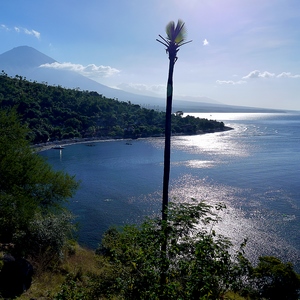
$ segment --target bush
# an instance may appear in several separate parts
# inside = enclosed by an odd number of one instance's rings
[[[168,223],[166,227],[168,232],[167,255],[162,255],[161,248],[163,237],[160,219],[148,219],[140,227],[127,225],[120,230],[113,228],[106,232],[103,238],[102,243],[97,250],[97,254],[102,254],[113,271],[108,278],[97,277],[98,289],[94,289],[95,297],[106,297],[119,294],[123,299],[156,299],[160,298],[167,299],[220,299],[226,291],[240,289],[243,285],[243,276],[249,271],[249,263],[242,255],[242,250],[231,256],[230,252],[230,242],[224,236],[218,235],[207,225],[217,222],[218,218],[213,211],[214,208],[202,202],[198,203],[188,204],[171,204],[168,213]],[[160,282],[162,272],[166,272],[166,285]]]
[[[72,176],[60,171],[54,171],[50,165],[39,155],[33,151],[26,139],[28,132],[28,128],[21,125],[19,120],[15,111],[0,111],[0,223],[0,245],[4,251],[10,253],[16,257],[22,257],[35,256],[37,252],[37,242],[41,245],[40,251],[44,251],[49,248],[56,252],[57,248],[67,236],[67,233],[71,228],[68,223],[71,219],[70,215],[64,213],[64,206],[66,202],[76,191],[78,184]]]
[[[67,212],[56,215],[50,214],[46,216],[37,215],[30,224],[30,229],[25,244],[23,244],[23,248],[30,248],[30,257],[35,263],[39,269],[44,269],[53,263],[58,264],[64,257],[64,251],[69,241],[72,237],[76,227],[72,222],[74,220],[74,216]]]
[[[54,297],[53,300],[87,300],[91,299],[88,294],[88,289],[84,287],[77,275],[68,274],[64,283],[62,284],[61,289]]]
[[[281,262],[279,258],[266,256],[267,257],[260,257],[258,266],[253,269],[254,284],[258,294],[260,298],[261,297],[272,300],[295,300],[299,299],[300,283],[300,275],[295,272],[291,263],[285,263]]]

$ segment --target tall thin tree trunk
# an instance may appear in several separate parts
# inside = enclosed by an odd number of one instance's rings
[[[169,188],[171,149],[171,127],[172,109],[173,87],[173,76],[174,66],[177,59],[176,55],[180,47],[189,42],[185,42],[185,33],[184,22],[178,19],[177,26],[173,21],[169,22],[166,28],[167,37],[165,38],[159,35],[160,39],[156,40],[166,47],[166,51],[169,55],[169,71],[167,85],[166,117],[165,122],[165,137],[164,160],[163,186],[162,217],[161,231],[162,237],[161,243],[160,282],[160,299],[165,299],[166,294],[165,291],[165,287],[167,283],[167,274],[169,269],[169,265],[167,249],[168,241],[168,229],[169,231],[168,221]]]
[[[168,266],[167,255],[168,227],[167,223],[168,219],[168,211],[169,196],[168,198],[169,190],[170,167],[171,147],[171,121],[172,109],[173,87],[173,74],[176,54],[172,56],[170,52],[169,59],[169,70],[167,86],[166,116],[165,125],[165,138],[164,161],[163,189],[162,215],[162,233],[161,256],[161,269],[160,286],[161,290],[160,294],[160,298],[164,300],[164,288],[166,284]]]
[[[162,214],[162,220],[166,222],[167,218],[168,198],[169,187],[170,167],[171,145],[171,119],[172,109],[173,87],[173,74],[175,61],[175,57],[171,57],[170,54],[169,69],[168,79],[167,86],[167,95],[166,108],[165,131],[165,139],[164,160],[164,164],[163,187],[163,191]]]

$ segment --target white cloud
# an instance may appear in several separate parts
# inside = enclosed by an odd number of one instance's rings
[[[280,78],[300,78],[300,75],[294,75],[290,72],[283,72],[275,77]]]
[[[35,30],[28,30],[30,29],[15,26],[13,29],[8,27],[4,24],[1,24],[1,28],[5,29],[7,31],[11,31],[13,30],[18,33],[23,33],[29,35],[31,35],[38,39],[40,39],[41,35],[40,32],[39,32]]]
[[[277,75],[276,74],[265,71],[266,72],[261,72],[258,70],[254,70],[247,75],[242,78],[244,79],[261,78],[275,78],[273,77],[280,78],[300,78],[300,75],[294,75],[290,72],[283,72]]]
[[[207,39],[204,39],[203,44],[203,46],[205,46],[209,45],[209,43]]]
[[[242,78],[244,79],[261,78],[271,78],[276,76],[274,75],[276,74],[265,71],[266,72],[260,72],[259,70],[255,70],[251,72],[247,75]]]
[[[40,66],[40,67],[45,68],[62,69],[67,70],[74,71],[83,75],[91,78],[110,77],[116,74],[120,73],[120,70],[113,68],[109,66],[102,66],[104,65],[97,66],[94,64],[90,64],[86,66],[80,65],[82,64],[74,64],[69,62],[61,63],[56,62],[49,64],[49,63],[41,65]]]
[[[222,84],[226,84],[237,85],[246,83],[246,81],[241,80],[237,81],[227,80],[229,81],[223,80],[217,80],[216,83],[222,85]]]
[[[125,91],[136,93],[147,94],[149,95],[154,93],[157,94],[165,93],[166,87],[165,85],[149,85],[137,83],[122,83],[120,84],[116,87]]]
[[[256,70],[249,73],[249,74],[243,77],[243,79],[256,78],[258,78],[260,73],[260,71]]]
[[[7,31],[11,30],[4,24],[1,24],[1,28]]]
[[[40,39],[40,33],[34,30],[29,30],[25,28],[23,28],[24,33],[28,35],[32,35],[38,39]]]
[[[259,77],[264,78],[271,78],[275,76],[275,75],[276,74],[272,73],[266,71],[262,73],[259,75]]]

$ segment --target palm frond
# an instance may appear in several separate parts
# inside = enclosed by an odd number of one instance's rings
[[[175,25],[174,21],[170,21],[166,26],[166,31],[165,29],[167,36],[168,40],[171,41],[173,40],[173,34],[175,27]]]
[[[176,54],[181,46],[191,42],[192,41],[186,41],[187,32],[185,27],[185,23],[181,20],[179,19],[176,25],[176,27],[174,21],[170,21],[167,25],[166,28],[166,32],[167,36],[165,38],[160,35],[159,36],[160,39],[156,39],[157,41],[166,47],[166,52],[170,54],[173,58],[177,60]]]
[[[167,38],[171,43],[175,43],[178,44],[184,41],[186,37],[186,30],[184,26],[186,24],[181,20],[179,19],[176,26],[175,25],[174,21],[171,21],[167,24],[166,29]]]
[[[187,31],[186,32],[186,27],[184,26],[185,24],[182,20],[178,20],[177,25],[175,29],[175,43],[177,43],[178,44],[186,39]]]

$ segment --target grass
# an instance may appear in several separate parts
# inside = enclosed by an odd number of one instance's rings
[[[29,290],[16,299],[19,300],[53,300],[55,296],[60,292],[64,283],[68,280],[68,276],[72,276],[73,279],[79,279],[80,284],[78,285],[84,287],[88,285],[88,281],[91,275],[92,276],[110,277],[113,271],[106,265],[106,261],[100,257],[95,255],[94,251],[82,247],[78,245],[75,245],[72,255],[67,256],[63,263],[50,270],[44,270],[40,269],[36,270],[33,279],[32,284]],[[224,296],[223,300],[249,300],[249,298],[242,297],[232,292],[227,292]],[[79,293],[75,292],[72,294],[72,287],[67,288],[71,291],[72,296],[61,298],[58,299],[65,299],[69,300],[78,299],[88,299],[79,297]],[[74,287],[73,290],[74,290],[78,287]],[[119,298],[112,298],[116,300]]]
[[[98,262],[94,251],[83,248],[76,244],[74,251],[75,253],[67,257],[63,263],[58,267],[50,271],[38,270],[35,273],[33,279],[32,284],[29,290],[16,299],[21,300],[52,300],[54,296],[60,291],[62,285],[66,280],[68,275],[73,275],[71,276],[77,277],[84,282],[90,274],[98,275],[100,271],[98,267]]]
[[[224,297],[225,300],[250,300],[250,298],[246,298],[242,297],[235,293],[229,291],[229,292],[226,293]]]

